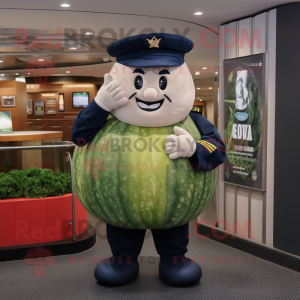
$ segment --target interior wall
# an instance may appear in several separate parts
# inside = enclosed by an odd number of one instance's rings
[[[91,83],[81,83],[77,81],[72,81],[70,82],[63,82],[59,84],[49,83],[46,87],[36,88],[27,88],[27,99],[37,100],[41,100],[45,101],[47,99],[51,99],[55,98],[57,102],[57,114],[46,114],[46,113],[42,116],[35,116],[33,111],[33,115],[28,115],[28,119],[41,119],[39,118],[46,119],[57,119],[61,118],[65,114],[77,114],[83,108],[76,108],[72,107],[72,92],[89,92],[89,103],[93,100],[96,95],[98,90],[98,85]],[[60,113],[58,110],[58,98],[59,100],[58,93],[64,93],[65,111]],[[45,97],[41,94],[50,94],[48,93],[55,94],[55,96],[47,96]],[[34,87],[34,85],[27,84],[28,87]],[[84,87],[80,87],[80,85],[84,85]]]
[[[277,53],[276,66],[276,105],[275,128],[276,137],[275,140],[275,159],[276,163],[274,173],[274,247],[278,248],[284,251],[300,256],[300,236],[298,232],[300,228],[299,215],[300,208],[299,195],[299,171],[300,165],[299,156],[300,140],[296,138],[297,134],[298,122],[300,106],[298,89],[299,83],[299,77],[300,61],[299,57],[300,47],[299,39],[294,39],[295,29],[300,27],[300,2],[284,6],[278,8],[277,13],[277,41],[276,49]],[[293,141],[293,146],[287,151],[284,141]]]
[[[211,122],[211,123],[215,125],[214,122],[214,101],[206,101],[206,116],[207,120]]]
[[[74,77],[72,80],[64,81],[64,78],[57,78],[51,82],[47,83],[47,86],[43,87],[38,87],[29,81],[27,84],[27,99],[33,100],[33,112],[31,115],[27,115],[28,128],[31,130],[61,131],[63,131],[63,141],[71,141],[71,133],[77,114],[84,108],[74,108],[72,105],[72,92],[89,92],[89,102],[91,102],[95,97],[101,85],[98,79],[92,78],[85,78],[84,82],[79,81],[82,79]],[[57,114],[46,114],[46,99],[55,99],[56,99],[57,110]],[[34,100],[44,101],[44,115],[34,115]],[[63,112],[59,112],[59,93],[64,93],[65,111]],[[52,94],[55,96],[43,96],[43,94]]]
[[[223,40],[226,45],[230,45],[233,41],[233,35],[229,32],[232,30],[236,31],[238,37],[234,47],[220,47],[220,103],[219,107],[220,115],[220,120],[219,129],[222,137],[226,136],[224,126],[225,122],[223,114],[224,110],[223,101],[224,97],[223,74],[224,60],[239,57],[262,53],[266,53],[266,90],[264,112],[264,116],[265,140],[263,140],[266,160],[266,191],[259,191],[224,183],[224,171],[220,169],[219,176],[219,188],[218,211],[219,219],[226,222],[220,222],[220,227],[234,234],[239,235],[239,232],[234,231],[234,222],[236,221],[240,224],[242,229],[249,225],[243,238],[251,238],[254,242],[267,244],[273,247],[273,205],[274,197],[273,193],[274,189],[274,126],[275,104],[275,68],[276,46],[276,8],[267,12],[258,15],[254,17],[248,18],[227,24],[220,27],[220,32],[228,31],[224,36]],[[243,48],[240,48],[241,29],[246,29],[250,38],[256,28],[258,29],[261,39],[261,48],[255,41],[252,47],[246,42]],[[226,229],[223,223],[229,224]]]

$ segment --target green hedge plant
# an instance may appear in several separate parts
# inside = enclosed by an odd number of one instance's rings
[[[53,171],[49,169],[42,169],[34,167],[26,170],[12,170],[7,173],[0,173],[0,199],[20,198],[24,197],[29,198],[42,198],[50,196],[61,196],[67,193],[71,192],[71,179],[69,174],[61,172],[57,173],[53,173]]]

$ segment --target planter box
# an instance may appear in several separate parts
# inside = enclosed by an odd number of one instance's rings
[[[0,247],[4,247],[52,242],[64,240],[73,236],[72,229],[72,204],[72,194],[68,193],[60,197],[51,197],[35,199],[31,199],[25,198],[0,200]],[[75,195],[75,217],[76,235],[83,233],[87,228],[87,212],[81,204]]]

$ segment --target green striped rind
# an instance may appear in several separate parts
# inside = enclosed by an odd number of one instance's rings
[[[198,216],[205,208],[212,196],[214,190],[216,174],[215,170],[211,171],[195,171],[190,169],[189,159],[185,158],[170,160],[165,151],[165,137],[173,133],[174,126],[182,127],[190,133],[195,140],[200,140],[200,134],[189,116],[182,121],[171,126],[156,128],[148,128],[129,125],[121,122],[115,118],[109,118],[103,128],[97,133],[92,142],[82,148],[76,147],[73,159],[75,188],[78,197],[82,204],[91,214],[105,222],[119,227],[140,229],[153,228],[168,228],[178,226],[186,223]],[[94,157],[103,160],[106,167],[105,171],[100,171],[97,179],[91,179],[89,171],[83,168],[85,162]],[[105,153],[99,150],[101,144],[106,143],[108,137],[109,150]],[[119,140],[120,151],[114,151],[112,143],[114,138]],[[149,148],[149,142],[158,139],[156,147]],[[139,151],[145,144],[138,138],[143,138],[148,147],[143,151]],[[122,138],[124,143],[130,143],[130,148],[122,148]],[[100,148],[105,150],[105,145]]]

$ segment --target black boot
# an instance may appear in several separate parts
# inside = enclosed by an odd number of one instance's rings
[[[159,273],[162,280],[168,284],[176,286],[186,286],[191,285],[196,283],[200,280],[202,275],[202,271],[199,265],[195,262],[183,256],[178,257],[174,257],[169,259],[161,259],[159,267]]]
[[[134,280],[137,276],[139,272],[139,265],[138,260],[132,261],[130,257],[126,258],[112,256],[108,258],[101,261],[97,266],[94,273],[95,277],[99,283],[109,285],[122,285],[127,284]]]
[[[181,226],[167,229],[152,230],[154,240],[157,251],[161,258],[159,269],[161,279],[168,284],[179,286],[185,286],[194,284],[199,281],[202,275],[202,271],[199,265],[195,262],[185,257],[185,253],[187,252],[187,246],[189,239],[189,224],[185,224]]]
[[[121,285],[129,283],[137,277],[139,270],[139,265],[137,258],[140,253],[144,240],[146,230],[124,229],[107,224],[107,238],[111,248],[113,256],[102,261],[96,267],[94,275],[98,282],[102,284],[113,285]]]

